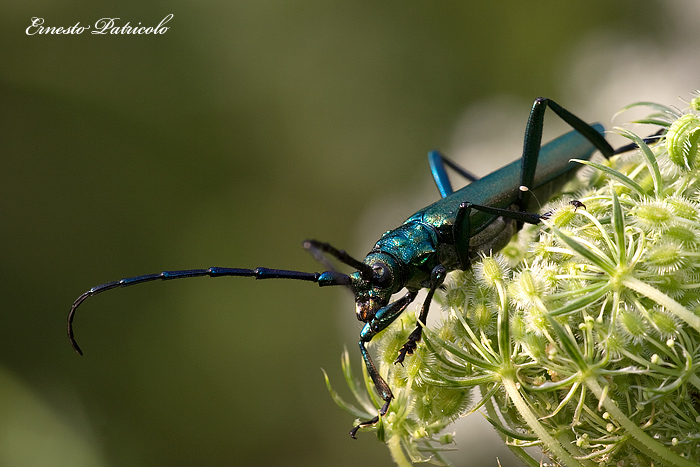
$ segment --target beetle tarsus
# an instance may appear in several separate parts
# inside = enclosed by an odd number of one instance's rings
[[[353,439],[357,439],[356,436],[357,431],[361,428],[374,425],[379,421],[380,417],[383,417],[387,413],[390,401],[391,400],[387,400],[383,405],[380,410],[378,415],[367,421],[361,422],[352,429],[349,433]]]
[[[422,334],[422,327],[417,327],[409,336],[407,341],[400,350],[398,356],[394,362],[394,364],[403,364],[406,355],[412,355],[416,349],[418,341],[420,341]]]

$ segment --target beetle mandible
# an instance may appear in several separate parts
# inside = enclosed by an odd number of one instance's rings
[[[361,427],[373,425],[386,413],[393,395],[391,389],[379,373],[366,347],[375,335],[390,325],[414,301],[420,289],[427,289],[427,295],[420,309],[417,324],[394,362],[400,363],[417,348],[434,294],[451,270],[468,270],[478,254],[499,251],[525,223],[537,224],[543,216],[532,212],[532,191],[540,193],[540,198],[549,198],[554,188],[571,178],[579,166],[569,163],[570,158],[589,160],[596,149],[606,158],[630,148],[613,149],[603,136],[603,127],[599,124],[588,124],[550,99],[538,98],[534,102],[526,127],[522,158],[482,178],[477,178],[436,151],[429,152],[429,162],[441,199],[417,212],[396,228],[383,234],[365,258],[360,261],[326,243],[308,239],[303,244],[317,259],[324,260],[327,254],[357,270],[349,275],[332,270],[318,273],[262,268],[250,269],[213,267],[208,269],[176,270],[127,278],[93,287],[75,300],[68,315],[68,336],[77,353],[83,354],[74,337],[73,322],[77,308],[87,298],[105,291],[152,281],[204,276],[239,276],[260,279],[292,279],[314,282],[321,286],[347,286],[354,293],[357,318],[364,324],[360,333],[359,348],[369,375],[384,403],[376,416],[353,427],[350,433],[353,438]],[[545,112],[548,107],[574,130],[541,147],[541,141]],[[472,182],[455,192],[446,173],[448,167]],[[403,295],[391,302],[391,297],[403,290]]]

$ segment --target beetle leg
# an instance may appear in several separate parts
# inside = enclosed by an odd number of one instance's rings
[[[545,111],[548,106],[552,110],[563,120],[582,135],[608,159],[615,154],[614,150],[601,134],[594,128],[550,99],[539,97],[534,102],[529,117],[525,133],[522,160],[521,185],[532,189],[541,145]],[[524,211],[529,203],[530,191],[520,190],[517,202],[520,211]]]
[[[373,382],[376,389],[380,396],[385,402],[379,412],[379,415],[367,421],[361,422],[351,430],[350,435],[354,438],[359,428],[372,425],[378,422],[380,416],[384,416],[388,409],[389,403],[393,397],[391,390],[386,382],[379,373],[365,345],[368,342],[378,333],[391,324],[407,307],[415,298],[417,291],[409,290],[404,296],[377,311],[373,319],[366,323],[360,334],[359,346],[367,371]]]
[[[361,428],[374,425],[379,421],[379,417],[385,415],[388,410],[388,407],[390,402],[388,399],[383,405],[378,415],[369,420],[359,423],[350,431],[350,435],[353,439],[357,439],[356,436],[357,431]]]
[[[463,203],[467,209],[474,209],[494,215],[513,219],[519,222],[533,224],[538,224],[543,215],[535,213],[531,213],[491,207],[487,206],[478,205],[470,203]]]
[[[471,209],[472,203],[462,202],[457,212],[454,224],[454,243],[461,266],[460,267],[461,270],[468,270],[471,266],[471,262],[469,253],[469,249],[471,236],[470,219]]]
[[[428,158],[431,172],[441,197],[444,198],[448,196],[454,192],[447,174],[445,165],[447,166],[471,182],[478,180],[478,178],[468,171],[446,157],[438,151],[434,150],[428,154]]]
[[[535,213],[530,213],[473,204],[468,202],[462,202],[457,212],[454,224],[454,242],[459,260],[461,265],[460,270],[467,270],[471,267],[470,248],[471,233],[469,220],[472,209],[490,214],[495,217],[504,217],[515,220],[521,223],[537,224],[545,216]]]
[[[407,355],[413,354],[422,335],[422,323],[426,322],[431,301],[437,288],[444,282],[447,272],[446,268],[439,264],[431,271],[430,286],[427,296],[422,307],[415,330],[409,335],[408,340],[400,350],[399,354],[394,363],[402,363]]]
[[[668,129],[664,127],[648,137],[642,140],[647,144],[658,142],[663,136]],[[635,143],[631,143],[616,149],[614,153],[616,155],[639,148],[639,146]]]

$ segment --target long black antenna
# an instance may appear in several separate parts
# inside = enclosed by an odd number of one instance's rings
[[[67,320],[67,333],[71,344],[78,354],[83,355],[82,351],[74,338],[73,323],[77,308],[88,298],[103,292],[120,287],[126,287],[156,280],[169,280],[204,276],[215,277],[227,276],[250,277],[257,279],[290,279],[315,282],[320,286],[349,285],[351,280],[348,275],[333,271],[327,271],[323,273],[311,273],[296,271],[264,268],[248,269],[212,267],[207,269],[197,269],[169,271],[126,278],[96,286],[85,292],[76,299],[71,308]]]

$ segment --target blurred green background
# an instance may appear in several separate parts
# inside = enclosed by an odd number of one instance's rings
[[[65,337],[65,318],[73,299],[91,286],[123,277],[172,269],[215,266],[272,267],[313,271],[321,269],[299,245],[304,238],[318,238],[362,257],[379,235],[438,196],[431,183],[425,154],[433,147],[466,155],[459,160],[481,175],[518,157],[526,119],[534,97],[549,96],[588,120],[608,121],[614,111],[635,99],[677,104],[698,86],[697,43],[697,1],[378,2],[270,1],[198,2],[55,2],[31,1],[0,4],[0,294],[4,332],[0,344],[0,466],[391,465],[388,452],[370,433],[353,442],[347,434],[354,420],[335,406],[325,388],[320,368],[324,368],[344,396],[339,354],[346,345],[359,366],[356,343],[359,328],[348,293],[319,288],[312,284],[225,278],[153,283],[103,294],[86,301],[76,318],[76,335],[86,355],[78,358]],[[46,26],[92,25],[102,17],[119,17],[117,24],[157,25],[167,14],[174,14],[164,35],[26,35],[32,17],[44,17]],[[495,465],[496,454],[506,467],[512,460],[484,446],[482,429],[467,428],[458,437],[457,465]],[[515,136],[503,152],[497,145],[503,132]],[[461,143],[498,140],[469,151]]]

